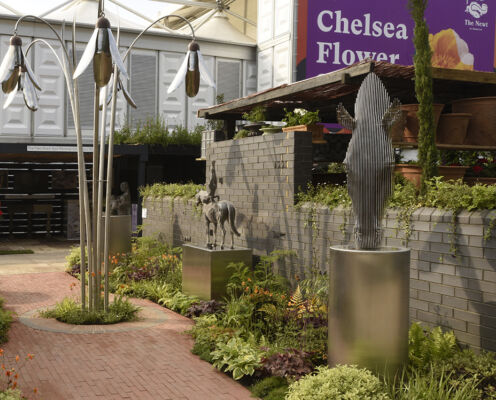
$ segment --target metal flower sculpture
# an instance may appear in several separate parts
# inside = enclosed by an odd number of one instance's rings
[[[137,106],[131,95],[126,88],[119,76],[117,83],[117,90],[118,92],[122,90],[123,95],[127,102],[130,106],[136,109],[138,107]],[[105,96],[104,91],[101,91],[99,97],[100,95],[99,101],[100,109],[103,109],[104,97]],[[112,93],[113,92],[109,91],[107,97],[107,104],[111,104],[110,103],[112,99]],[[108,87],[111,88],[113,87],[113,77],[111,77],[110,81],[109,79]]]
[[[85,49],[81,59],[74,73],[74,79],[78,78],[87,68],[92,60],[93,62],[94,79],[98,88],[105,87],[109,82],[113,69],[113,63],[117,65],[121,75],[128,78],[126,70],[110,27],[110,23],[108,19],[104,17],[100,17],[97,21],[95,29]]]
[[[3,92],[8,95],[3,107],[5,109],[11,104],[18,91],[22,90],[25,103],[30,110],[35,111],[38,109],[38,94],[36,90],[42,90],[24,55],[22,48],[22,40],[19,36],[15,35],[10,38],[10,46],[0,66],[0,80]]]
[[[213,80],[210,76],[207,69],[198,44],[194,39],[189,45],[185,58],[178,71],[167,92],[169,94],[176,90],[185,79],[186,81],[186,94],[190,97],[194,97],[198,93],[200,81],[200,77],[204,79],[207,84],[212,87],[216,87]]]

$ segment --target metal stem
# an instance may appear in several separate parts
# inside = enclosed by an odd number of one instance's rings
[[[96,275],[98,271],[99,261],[101,256],[97,250],[98,237],[97,230],[98,223],[97,220],[97,195],[98,187],[97,182],[99,174],[99,157],[98,159],[99,151],[98,144],[99,122],[99,101],[100,89],[95,83],[94,96],[94,118],[93,151],[92,187],[92,208],[93,214],[92,213],[93,240],[94,257],[93,268],[91,272],[90,283],[90,295],[91,299],[90,303],[91,309],[96,310],[98,306],[96,302],[98,292],[96,286]]]
[[[105,134],[106,128],[107,100],[107,90],[108,84],[103,89],[103,95],[104,101],[101,119],[100,141],[99,160],[99,164],[97,204],[97,231],[96,250],[99,255],[99,262],[97,267],[96,280],[98,304],[98,309],[100,309],[101,303],[101,285],[102,265],[102,242],[104,238],[102,229],[103,207],[103,189],[105,165]],[[108,210],[106,210],[105,216],[107,219]],[[103,262],[106,262],[104,257]]]
[[[123,57],[123,60],[125,60],[131,50],[134,46],[136,42],[140,39],[143,34],[145,33],[157,23],[163,19],[168,18],[172,16],[180,18],[184,20],[189,26],[191,30],[192,34],[192,40],[195,40],[195,34],[194,29],[190,22],[185,18],[179,15],[173,14],[168,14],[170,15],[163,16],[159,18],[153,22],[148,26],[135,38],[126,51]]]
[[[117,84],[119,77],[119,71],[116,65],[114,67],[114,78],[112,92],[111,117],[110,122],[110,129],[108,141],[107,172],[106,197],[105,208],[105,235],[104,258],[104,272],[105,276],[104,299],[104,303],[105,311],[108,311],[109,301],[109,247],[110,225],[110,202],[113,180],[113,143],[114,139],[117,97]]]

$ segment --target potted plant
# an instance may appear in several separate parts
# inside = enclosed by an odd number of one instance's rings
[[[256,136],[261,134],[260,128],[264,126],[267,118],[266,108],[262,106],[257,106],[248,112],[243,113],[242,118],[252,123],[244,125],[245,129],[251,132],[251,136]]]
[[[296,108],[292,111],[289,111],[284,107],[285,115],[282,121],[288,125],[282,128],[283,132],[294,131],[303,131],[312,133],[312,143],[328,143],[323,138],[323,126],[316,123],[320,122],[319,109],[313,112],[300,108]]]

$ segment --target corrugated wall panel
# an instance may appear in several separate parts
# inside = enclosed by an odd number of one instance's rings
[[[258,78],[257,89],[259,91],[267,89],[273,87],[273,47],[258,53],[258,63],[257,74]]]
[[[34,49],[34,58],[36,62],[35,69],[35,73],[39,81],[42,88],[39,101],[39,109],[34,115],[34,136],[48,136],[59,137],[64,136],[65,127],[64,118],[65,80],[60,66],[55,56],[50,48],[42,43],[37,43]],[[55,41],[49,41],[49,43],[57,53],[58,57],[62,57],[62,50],[59,42]]]
[[[235,60],[221,59],[217,58],[216,78],[217,86],[217,94],[224,94],[224,101],[227,101],[239,98],[241,94],[241,61]]]
[[[32,113],[25,105],[23,98],[22,93],[18,93],[9,108],[5,110],[2,109],[4,103],[6,99],[6,95],[0,89],[0,136],[11,136],[13,135],[27,137],[31,136],[31,129]],[[2,35],[0,43],[0,57],[2,60],[10,44],[10,37]],[[30,38],[23,37],[23,43],[27,44],[30,42]],[[28,54],[28,58],[32,65],[32,57]]]
[[[246,96],[257,91],[257,63],[254,61],[244,61],[243,63],[244,69],[243,77],[244,75],[243,83],[244,81],[243,90],[243,96]]]
[[[94,98],[94,83],[93,66],[91,62],[90,64],[83,74],[78,78],[79,100],[80,110],[81,126],[84,137],[92,137],[93,133],[93,120]],[[67,132],[67,136],[74,136],[75,134],[73,116],[68,97],[66,95]],[[78,63],[84,50],[85,44],[77,44],[76,54]],[[68,53],[72,58],[72,50]]]
[[[157,114],[157,86],[156,82],[157,70],[157,52],[153,51],[137,50],[133,50],[131,54],[130,83],[131,93],[138,107],[137,109],[130,109],[130,121],[133,126],[139,123],[144,123],[147,119]]]
[[[197,113],[198,109],[208,107],[215,104],[215,89],[207,85],[202,79],[200,83],[199,91],[196,97],[192,98],[188,98],[188,123],[187,127],[191,130],[197,125],[204,125],[206,120],[197,118]],[[206,67],[210,74],[210,76],[215,76],[215,71],[214,69],[215,63],[214,57],[210,56],[203,56],[206,66]]]
[[[159,114],[163,116],[168,126],[173,127],[180,125],[185,126],[186,106],[186,101],[185,84],[183,83],[172,93],[168,96],[167,90],[175,76],[180,65],[185,57],[185,53],[160,52],[159,61]]]

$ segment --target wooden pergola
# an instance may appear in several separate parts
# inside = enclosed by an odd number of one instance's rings
[[[321,75],[291,84],[286,84],[221,104],[198,110],[198,116],[202,118],[222,120],[226,121],[227,133],[230,138],[234,135],[235,121],[240,120],[243,113],[249,111],[256,106],[263,106],[267,108],[268,120],[274,121],[281,120],[284,116],[284,108],[292,109],[296,107],[311,110],[319,110],[322,122],[336,123],[336,107],[341,102],[351,113],[361,83],[367,74],[373,71],[381,78],[392,98],[398,98],[402,104],[417,103],[414,87],[414,67],[392,64],[385,62],[365,61],[340,70]],[[433,68],[434,102],[446,104],[444,112],[449,111],[451,101],[462,98],[496,96],[496,73],[488,72],[466,71],[438,68]]]

